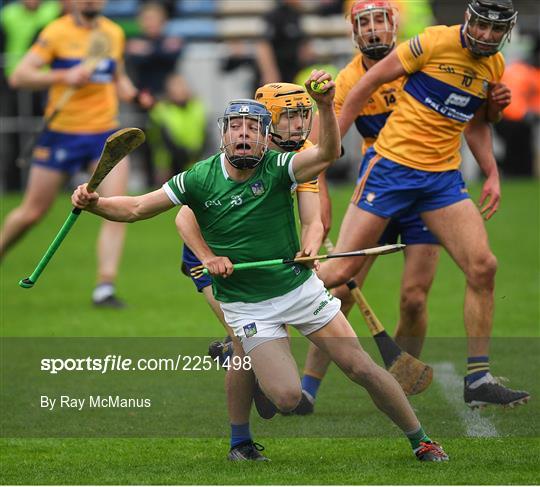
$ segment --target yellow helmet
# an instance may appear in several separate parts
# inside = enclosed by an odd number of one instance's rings
[[[304,87],[300,85],[289,83],[269,83],[257,89],[255,96],[255,100],[265,105],[268,110],[271,114],[273,127],[272,134],[272,140],[284,150],[289,151],[297,150],[301,148],[308,137],[311,129],[313,105],[311,98]],[[287,117],[290,121],[290,115],[293,111],[296,115],[298,111],[302,111],[302,119],[305,118],[306,122],[300,131],[296,131],[292,130],[289,123],[289,132],[285,132],[285,136],[279,134],[277,128],[278,124],[283,113],[287,113]]]

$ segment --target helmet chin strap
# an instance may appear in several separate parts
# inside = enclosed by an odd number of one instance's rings
[[[253,156],[240,156],[230,155],[225,152],[226,157],[230,164],[234,167],[240,170],[249,169],[253,169],[261,162],[261,158],[257,158]]]
[[[305,143],[305,139],[301,139],[297,141],[289,140],[284,140],[283,137],[276,133],[270,133],[272,142],[282,149],[288,152],[298,150],[303,147],[304,143]]]
[[[375,60],[373,61],[378,61],[382,59],[388,55],[392,50],[394,48],[394,44],[390,45],[391,46],[384,45],[369,47],[369,46],[360,51],[370,59]]]

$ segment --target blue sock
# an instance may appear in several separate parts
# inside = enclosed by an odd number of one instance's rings
[[[301,383],[302,389],[306,391],[314,398],[315,398],[322,379],[320,379],[306,373],[302,378]]]
[[[481,378],[485,376],[489,371],[489,356],[476,356],[474,357],[468,357],[467,362],[467,367],[466,384],[469,385]]]
[[[252,439],[250,431],[249,422],[244,424],[239,425],[231,424],[231,449],[238,445],[244,442],[249,441]]]

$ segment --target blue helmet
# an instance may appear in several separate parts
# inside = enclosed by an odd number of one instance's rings
[[[268,148],[268,135],[270,131],[271,119],[271,114],[263,104],[251,99],[240,99],[231,101],[218,121],[221,132],[221,137],[222,149],[231,165],[239,169],[250,169],[255,167],[260,163]],[[259,124],[259,129],[254,140],[253,138],[254,134],[246,132],[246,124],[243,124],[244,130],[242,136],[235,140],[232,139],[232,135],[228,129],[231,121],[238,118],[256,120]],[[234,154],[240,149],[245,154]]]

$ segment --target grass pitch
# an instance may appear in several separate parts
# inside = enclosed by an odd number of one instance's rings
[[[423,359],[436,366],[436,381],[426,393],[411,400],[424,425],[452,456],[446,465],[425,465],[415,461],[405,440],[372,406],[365,393],[346,381],[334,368],[320,390],[316,416],[305,418],[276,418],[269,423],[252,417],[252,428],[256,440],[264,444],[273,463],[266,465],[231,465],[224,459],[228,445],[221,372],[208,376],[204,387],[212,392],[212,400],[190,412],[193,428],[212,438],[4,438],[0,440],[1,484],[369,484],[530,484],[538,481],[537,459],[540,454],[538,393],[539,352],[539,203],[537,182],[527,181],[505,182],[501,209],[488,226],[491,244],[499,262],[497,281],[492,367],[494,374],[509,376],[512,386],[526,388],[534,395],[529,405],[513,410],[490,409],[476,414],[467,410],[459,396],[466,354],[462,337],[463,278],[451,260],[443,254],[429,301],[430,329]],[[118,286],[119,294],[130,306],[122,311],[95,310],[89,305],[95,271],[94,246],[99,220],[91,215],[82,216],[32,291],[17,287],[18,280],[30,274],[70,210],[68,195],[59,199],[51,213],[9,254],[1,268],[1,290],[0,297],[2,337],[45,337],[219,337],[223,332],[200,296],[196,295],[190,281],[179,274],[181,246],[174,228],[174,212],[130,226]],[[371,272],[365,288],[367,299],[390,331],[398,315],[397,303],[402,257],[396,255],[381,257]],[[350,188],[334,189],[334,239],[350,194]],[[189,399],[202,394],[201,385],[187,381],[178,393]],[[2,217],[19,201],[19,196],[7,196],[0,200]],[[357,311],[352,312],[351,321],[362,338],[369,335]],[[361,340],[377,356],[369,338]],[[472,187],[475,197],[480,188]],[[304,355],[298,354],[301,367]]]

